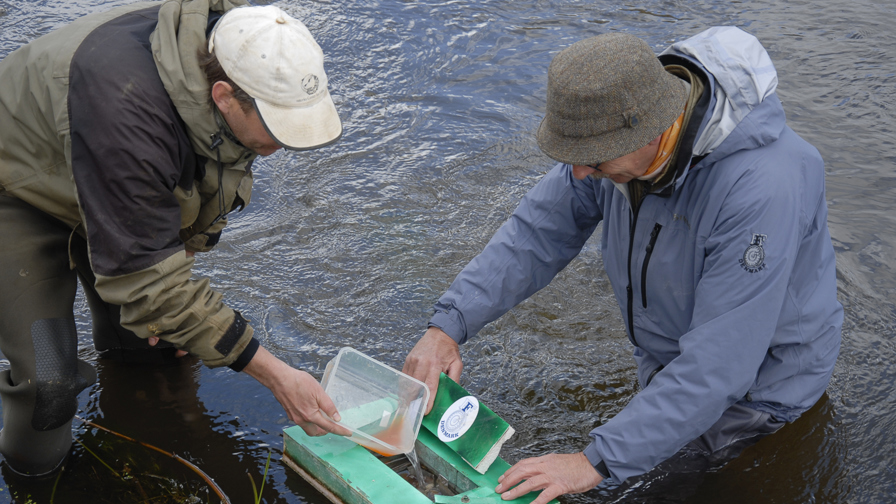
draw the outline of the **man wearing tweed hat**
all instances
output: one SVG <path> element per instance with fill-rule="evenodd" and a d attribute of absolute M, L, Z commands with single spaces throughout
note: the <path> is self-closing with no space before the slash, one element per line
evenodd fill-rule
<path fill-rule="evenodd" d="M 702 468 L 728 461 L 752 443 L 795 420 L 821 397 L 831 376 L 840 345 L 843 309 L 836 299 L 835 255 L 827 228 L 823 162 L 817 151 L 786 125 L 783 107 L 775 93 L 777 78 L 770 58 L 755 38 L 733 27 L 716 27 L 673 45 L 657 58 L 646 43 L 628 34 L 607 34 L 579 41 L 557 55 L 549 67 L 546 114 L 536 136 L 541 150 L 559 162 L 523 199 L 520 205 L 483 250 L 463 270 L 437 303 L 427 331 L 407 357 L 404 370 L 435 389 L 440 371 L 458 380 L 463 366 L 457 346 L 551 281 L 578 253 L 601 221 L 601 254 L 633 346 L 641 390 L 617 416 L 591 431 L 579 453 L 547 455 L 520 461 L 506 472 L 496 490 L 507 500 L 542 489 L 534 504 L 544 504 L 560 494 L 583 492 L 606 480 L 620 482 L 644 474 L 665 461 L 674 471 L 676 461 L 702 461 Z"/>

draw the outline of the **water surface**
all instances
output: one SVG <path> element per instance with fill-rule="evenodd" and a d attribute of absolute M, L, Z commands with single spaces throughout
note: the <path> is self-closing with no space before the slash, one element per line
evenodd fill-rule
<path fill-rule="evenodd" d="M 880 503 L 896 497 L 896 404 L 892 384 L 896 378 L 893 317 L 896 306 L 894 187 L 896 83 L 894 6 L 891 2 L 670 0 L 647 2 L 504 0 L 305 2 L 274 2 L 306 23 L 326 52 L 331 91 L 345 125 L 345 136 L 335 146 L 304 153 L 279 153 L 257 164 L 253 203 L 230 223 L 218 248 L 197 260 L 197 274 L 208 276 L 230 305 L 250 318 L 262 343 L 282 358 L 320 378 L 325 365 L 343 345 L 353 347 L 398 368 L 425 326 L 433 302 L 514 209 L 519 199 L 552 164 L 535 146 L 534 134 L 543 112 L 547 65 L 558 51 L 585 37 L 613 31 L 630 32 L 647 40 L 656 50 L 713 25 L 735 25 L 757 36 L 767 48 L 779 72 L 779 90 L 792 128 L 819 148 L 826 162 L 830 227 L 837 253 L 839 297 L 846 310 L 842 352 L 826 397 L 801 419 L 747 451 L 740 459 L 692 484 L 688 492 L 644 496 L 645 502 L 757 502 Z M 587 445 L 587 432 L 616 414 L 637 391 L 631 348 L 601 263 L 597 232 L 580 255 L 552 284 L 485 329 L 461 350 L 466 366 L 462 384 L 512 424 L 517 432 L 501 453 L 508 462 L 553 451 L 575 452 Z M 274 451 L 263 494 L 267 503 L 323 503 L 327 501 L 280 462 L 281 429 L 290 425 L 278 403 L 252 378 L 223 369 L 209 370 L 190 360 L 172 369 L 127 367 L 97 360 L 90 342 L 86 305 L 80 297 L 77 308 L 82 357 L 97 364 L 101 380 L 82 397 L 80 416 L 189 459 L 209 474 L 235 503 L 252 500 L 251 478 L 259 485 L 269 451 Z M 191 495 L 213 503 L 207 485 L 174 463 L 94 429 L 76 426 L 76 438 L 115 468 L 129 467 L 155 484 L 150 490 Z M 82 15 L 131 2 L 126 0 L 0 1 L 0 55 Z M 59 480 L 55 503 L 134 502 L 135 484 L 117 478 L 78 444 L 66 475 Z M 20 501 L 48 502 L 52 484 L 17 485 L 4 471 L 0 502 L 15 491 Z M 605 491 L 563 498 L 563 503 L 618 502 L 635 497 Z"/>

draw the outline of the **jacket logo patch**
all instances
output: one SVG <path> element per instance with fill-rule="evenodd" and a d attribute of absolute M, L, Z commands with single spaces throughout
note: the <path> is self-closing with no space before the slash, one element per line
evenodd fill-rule
<path fill-rule="evenodd" d="M 761 234 L 753 234 L 751 243 L 746 249 L 742 258 L 738 261 L 744 269 L 750 273 L 756 273 L 763 270 L 766 266 L 764 262 L 765 255 L 763 245 L 767 238 L 767 235 Z"/>

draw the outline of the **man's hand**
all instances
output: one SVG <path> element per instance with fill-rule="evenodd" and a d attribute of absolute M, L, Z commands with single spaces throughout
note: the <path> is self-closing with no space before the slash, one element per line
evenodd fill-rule
<path fill-rule="evenodd" d="M 402 372 L 424 382 L 431 392 L 425 413 L 429 413 L 432 407 L 439 381 L 440 373 L 445 372 L 455 383 L 459 380 L 463 367 L 457 343 L 439 328 L 430 327 L 407 356 Z"/>
<path fill-rule="evenodd" d="M 505 500 L 514 500 L 532 491 L 543 490 L 531 504 L 546 504 L 553 499 L 564 494 L 585 492 L 597 486 L 603 479 L 590 463 L 583 453 L 573 454 L 550 454 L 545 456 L 525 459 L 512 466 L 499 479 L 499 484 L 495 490 Z"/>
<path fill-rule="evenodd" d="M 148 344 L 153 347 L 158 344 L 161 339 L 155 336 L 149 336 L 148 339 Z M 186 351 L 178 349 L 175 354 L 175 357 L 179 358 L 187 355 L 189 353 Z"/>
<path fill-rule="evenodd" d="M 351 435 L 350 430 L 336 423 L 340 418 L 335 406 L 314 377 L 307 373 L 293 368 L 277 358 L 263 347 L 259 347 L 255 355 L 243 371 L 248 374 L 270 389 L 282 406 L 290 419 L 298 425 L 310 436 L 319 436 L 331 433 L 347 436 Z"/>

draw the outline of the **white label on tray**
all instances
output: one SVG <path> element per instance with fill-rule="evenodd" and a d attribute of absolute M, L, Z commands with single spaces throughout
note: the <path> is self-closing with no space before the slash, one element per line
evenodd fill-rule
<path fill-rule="evenodd" d="M 444 413 L 439 423 L 437 435 L 440 440 L 444 442 L 454 441 L 466 433 L 477 417 L 479 409 L 479 402 L 474 396 L 466 396 L 454 402 Z"/>

